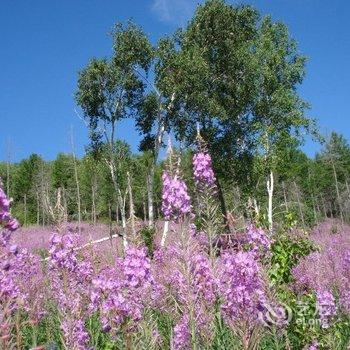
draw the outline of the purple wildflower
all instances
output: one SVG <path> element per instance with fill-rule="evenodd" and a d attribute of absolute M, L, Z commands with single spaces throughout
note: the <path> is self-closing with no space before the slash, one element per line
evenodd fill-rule
<path fill-rule="evenodd" d="M 213 187 L 215 184 L 216 180 L 212 167 L 212 161 L 211 157 L 208 153 L 204 152 L 199 152 L 194 155 L 193 158 L 194 176 L 196 185 L 200 187 Z"/>
<path fill-rule="evenodd" d="M 62 320 L 61 326 L 66 346 L 73 349 L 88 349 L 89 335 L 85 329 L 83 319 L 88 311 L 92 273 L 93 272 L 91 263 L 87 260 L 78 260 L 76 249 L 78 244 L 78 237 L 70 233 L 60 234 L 54 233 L 51 237 L 51 245 L 49 250 L 50 256 L 49 262 L 52 298 L 56 301 Z"/>
<path fill-rule="evenodd" d="M 93 286 L 90 297 L 90 308 L 93 310 L 100 310 L 102 327 L 107 331 L 116 330 L 123 325 L 127 327 L 127 331 L 133 331 L 137 326 L 138 322 L 142 319 L 142 315 L 145 303 L 150 302 L 152 288 L 154 284 L 150 269 L 150 261 L 146 253 L 146 249 L 142 248 L 140 249 L 132 247 L 126 249 L 124 259 L 117 259 L 115 268 L 107 268 L 101 271 L 97 277 L 92 280 Z"/>
<path fill-rule="evenodd" d="M 25 249 L 21 249 L 16 245 L 11 243 L 12 232 L 16 230 L 18 226 L 17 220 L 12 217 L 10 213 L 10 201 L 5 194 L 0 183 L 0 279 L 0 336 L 4 341 L 1 345 L 11 347 L 13 347 L 6 343 L 6 339 L 10 339 L 10 331 L 13 325 L 13 314 L 20 308 L 28 312 L 29 320 L 37 322 L 43 314 L 39 309 L 43 294 L 42 287 L 42 276 L 39 259 L 28 253 Z"/>
<path fill-rule="evenodd" d="M 265 254 L 269 252 L 271 247 L 271 242 L 270 240 L 263 229 L 251 225 L 248 227 L 247 234 L 247 242 L 250 246 L 251 247 L 251 251 L 257 254 L 257 255 L 261 254 Z"/>
<path fill-rule="evenodd" d="M 210 264 L 208 257 L 200 253 L 193 255 L 190 262 L 191 271 L 193 278 L 192 280 L 194 292 L 197 296 L 198 299 L 202 297 L 207 301 L 213 303 L 216 297 L 216 290 L 217 284 L 214 277 Z"/>
<path fill-rule="evenodd" d="M 264 283 L 260 274 L 260 268 L 252 252 L 240 252 L 236 253 L 228 252 L 223 255 L 221 263 L 222 269 L 220 279 L 220 290 L 223 300 L 221 308 L 224 316 L 228 323 L 232 326 L 238 320 L 248 320 L 252 323 L 257 321 L 260 310 L 264 304 L 266 299 L 264 289 Z"/>
<path fill-rule="evenodd" d="M 328 328 L 330 319 L 336 314 L 337 308 L 336 310 L 335 300 L 331 292 L 327 291 L 328 290 L 324 290 L 322 291 L 318 291 L 316 294 L 316 306 L 319 314 L 322 327 L 323 328 Z"/>
<path fill-rule="evenodd" d="M 318 343 L 317 341 L 313 341 L 306 349 L 307 350 L 318 350 Z"/>
<path fill-rule="evenodd" d="M 175 177 L 174 178 L 165 170 L 162 176 L 163 184 L 162 205 L 161 209 L 166 220 L 176 220 L 181 217 L 191 212 L 191 204 L 190 197 L 187 191 L 187 187 L 185 183 L 181 178 Z"/>
<path fill-rule="evenodd" d="M 190 328 L 189 321 L 189 316 L 187 315 L 183 315 L 185 316 L 182 316 L 178 323 L 175 325 L 173 333 L 173 349 L 176 350 L 187 349 L 191 348 L 190 345 L 190 338 L 189 326 Z"/>

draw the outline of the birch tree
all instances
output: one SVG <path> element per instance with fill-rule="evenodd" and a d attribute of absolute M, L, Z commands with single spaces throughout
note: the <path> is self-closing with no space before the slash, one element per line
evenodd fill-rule
<path fill-rule="evenodd" d="M 107 146 L 108 154 L 104 159 L 109 169 L 121 214 L 124 247 L 127 245 L 126 232 L 126 214 L 122 191 L 120 185 L 114 160 L 117 126 L 121 119 L 135 116 L 135 112 L 143 99 L 146 86 L 140 76 L 140 71 L 147 75 L 152 57 L 152 48 L 147 39 L 140 29 L 130 22 L 125 26 L 117 24 L 112 34 L 114 42 L 113 55 L 110 59 L 92 59 L 86 67 L 79 74 L 76 101 L 82 109 L 89 128 L 92 149 L 99 149 L 103 143 Z"/>
<path fill-rule="evenodd" d="M 270 233 L 273 233 L 273 205 L 274 187 L 276 166 L 287 148 L 293 148 L 302 141 L 302 130 L 310 131 L 314 123 L 305 114 L 305 109 L 309 106 L 297 95 L 296 86 L 302 82 L 304 74 L 305 57 L 298 53 L 295 41 L 291 39 L 285 24 L 272 22 L 271 18 L 265 17 L 262 21 L 258 35 L 256 56 L 259 68 L 258 93 L 252 111 L 253 119 L 252 123 L 256 141 L 256 153 L 262 153 L 265 162 L 266 184 L 268 196 L 268 205 L 267 212 Z"/>

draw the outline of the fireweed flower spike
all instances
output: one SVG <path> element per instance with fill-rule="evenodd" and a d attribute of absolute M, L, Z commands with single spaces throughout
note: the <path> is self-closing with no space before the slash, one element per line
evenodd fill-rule
<path fill-rule="evenodd" d="M 216 180 L 213 169 L 212 168 L 212 161 L 211 157 L 208 153 L 202 152 L 198 152 L 200 153 L 196 153 L 193 157 L 194 177 L 196 185 L 200 187 L 211 187 L 215 185 Z"/>
<path fill-rule="evenodd" d="M 68 231 L 67 233 L 61 234 L 55 233 L 51 236 L 49 253 L 50 253 L 49 267 L 50 271 L 51 288 L 52 298 L 56 301 L 59 313 L 62 319 L 61 326 L 64 341 L 67 348 L 74 349 L 88 349 L 89 335 L 84 326 L 84 317 L 88 310 L 93 269 L 91 263 L 86 257 L 82 260 L 78 259 L 75 249 L 78 245 L 78 236 Z"/>
<path fill-rule="evenodd" d="M 221 307 L 223 316 L 228 324 L 234 328 L 237 322 L 248 322 L 253 327 L 254 323 L 258 322 L 258 316 L 260 311 L 267 299 L 265 293 L 264 282 L 261 276 L 260 266 L 256 260 L 255 255 L 251 252 L 225 252 L 221 258 L 220 281 L 220 290 L 223 300 Z"/>
<path fill-rule="evenodd" d="M 171 220 L 175 221 L 186 214 L 191 213 L 191 205 L 190 198 L 187 192 L 187 187 L 184 181 L 176 176 L 172 179 L 171 175 L 165 170 L 162 176 L 163 183 L 162 206 L 162 211 L 164 216 L 167 221 Z"/>
<path fill-rule="evenodd" d="M 217 181 L 213 170 L 212 159 L 207 149 L 206 144 L 200 133 L 199 126 L 197 126 L 197 136 L 196 140 L 197 146 L 197 150 L 193 157 L 192 163 L 193 165 L 193 174 L 196 190 L 195 203 L 196 201 L 196 215 L 200 221 L 203 233 L 207 236 L 209 251 L 211 258 L 215 256 L 217 248 L 216 237 L 221 234 L 222 220 L 221 214 L 219 211 L 219 206 L 217 194 Z"/>
<path fill-rule="evenodd" d="M 350 312 L 350 261 L 349 238 L 349 231 L 345 229 L 336 235 L 331 232 L 332 226 L 325 222 L 312 232 L 310 237 L 313 242 L 320 250 L 316 251 L 301 259 L 298 264 L 291 270 L 296 282 L 294 285 L 295 290 L 303 292 L 306 289 L 312 291 L 316 294 L 317 304 L 320 320 L 326 328 L 335 311 L 335 301 L 332 292 L 340 298 L 337 298 L 338 304 L 337 310 L 339 309 L 349 316 Z"/>
<path fill-rule="evenodd" d="M 154 283 L 151 271 L 150 259 L 147 256 L 146 249 L 129 246 L 126 250 L 124 259 L 117 258 L 115 268 L 104 268 L 92 281 L 92 290 L 90 300 L 90 309 L 94 311 L 99 310 L 102 326 L 105 331 L 112 332 L 116 332 L 123 328 L 127 333 L 138 330 L 138 325 L 142 318 L 144 305 L 150 302 L 151 293 Z"/>
<path fill-rule="evenodd" d="M 197 123 L 197 153 L 194 154 L 193 159 L 193 173 L 195 181 L 196 186 L 198 190 L 203 191 L 207 189 L 211 189 L 213 193 L 214 192 L 216 180 L 212 165 L 212 160 L 210 155 L 207 149 L 206 144 L 201 135 L 199 126 Z"/>
<path fill-rule="evenodd" d="M 324 290 L 322 291 L 318 291 L 316 294 L 316 305 L 320 318 L 322 328 L 328 328 L 330 319 L 335 315 L 337 311 L 335 303 L 335 300 L 331 292 L 327 291 L 328 290 Z"/>
<path fill-rule="evenodd" d="M 166 221 L 165 221 L 161 245 L 164 246 L 169 226 L 169 221 L 177 221 L 181 218 L 190 213 L 192 209 L 190 195 L 189 197 L 187 187 L 180 175 L 180 158 L 177 159 L 176 167 L 174 169 L 174 156 L 170 139 L 169 137 L 168 146 L 168 159 L 167 169 L 163 171 L 162 179 L 163 183 L 162 196 L 162 204 L 161 209 Z"/>
<path fill-rule="evenodd" d="M 17 220 L 12 217 L 10 213 L 10 202 L 2 188 L 2 184 L 0 180 L 0 347 L 6 349 L 15 348 L 11 342 L 11 330 L 14 326 L 15 320 L 15 313 L 20 309 L 27 311 L 31 321 L 37 322 L 40 318 L 42 314 L 38 307 L 42 298 L 42 292 L 38 292 L 41 288 L 42 276 L 40 266 L 39 259 L 11 242 L 12 233 L 17 229 L 19 225 Z"/>

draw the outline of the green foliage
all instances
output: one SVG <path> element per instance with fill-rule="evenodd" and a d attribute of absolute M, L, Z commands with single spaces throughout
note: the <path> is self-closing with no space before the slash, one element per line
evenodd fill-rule
<path fill-rule="evenodd" d="M 86 67 L 79 72 L 78 82 L 78 86 L 76 94 L 76 102 L 82 109 L 89 126 L 90 138 L 92 148 L 96 153 L 104 141 L 110 143 L 113 147 L 116 123 L 121 119 L 134 116 L 136 111 L 141 104 L 143 99 L 146 86 L 142 78 L 147 74 L 153 58 L 153 49 L 141 29 L 130 21 L 125 27 L 121 24 L 117 24 L 112 34 L 114 41 L 114 56 L 110 59 L 92 59 Z"/>
<path fill-rule="evenodd" d="M 151 227 L 143 227 L 139 233 L 141 236 L 144 243 L 148 250 L 148 254 L 151 256 L 153 255 L 154 247 L 154 237 L 156 232 L 155 228 Z"/>
<path fill-rule="evenodd" d="M 280 234 L 276 236 L 271 248 L 272 253 L 271 260 L 271 266 L 268 273 L 272 284 L 278 287 L 284 284 L 292 282 L 292 276 L 291 272 L 293 267 L 297 264 L 300 259 L 315 250 L 314 246 L 308 239 L 292 233 L 288 234 Z"/>

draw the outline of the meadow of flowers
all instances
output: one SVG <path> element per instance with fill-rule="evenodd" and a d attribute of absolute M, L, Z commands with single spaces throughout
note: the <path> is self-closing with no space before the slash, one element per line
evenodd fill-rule
<path fill-rule="evenodd" d="M 0 187 L 1 256 L 0 281 L 0 349 L 267 349 L 348 349 L 350 336 L 349 322 L 350 304 L 350 228 L 331 222 L 325 222 L 310 233 L 298 233 L 287 229 L 269 234 L 252 222 L 247 222 L 245 229 L 227 231 L 224 225 L 217 224 L 216 181 L 209 154 L 204 151 L 196 154 L 193 159 L 194 175 L 198 198 L 190 198 L 178 167 L 167 167 L 163 175 L 162 211 L 165 219 L 151 232 L 151 239 L 144 240 L 148 227 L 141 228 L 135 236 L 128 232 L 127 247 L 123 247 L 121 238 L 115 238 L 96 244 L 86 244 L 109 234 L 107 225 L 82 224 L 79 235 L 75 224 L 59 223 L 51 231 L 47 228 L 18 229 L 18 222 L 10 214 L 10 201 Z"/>

